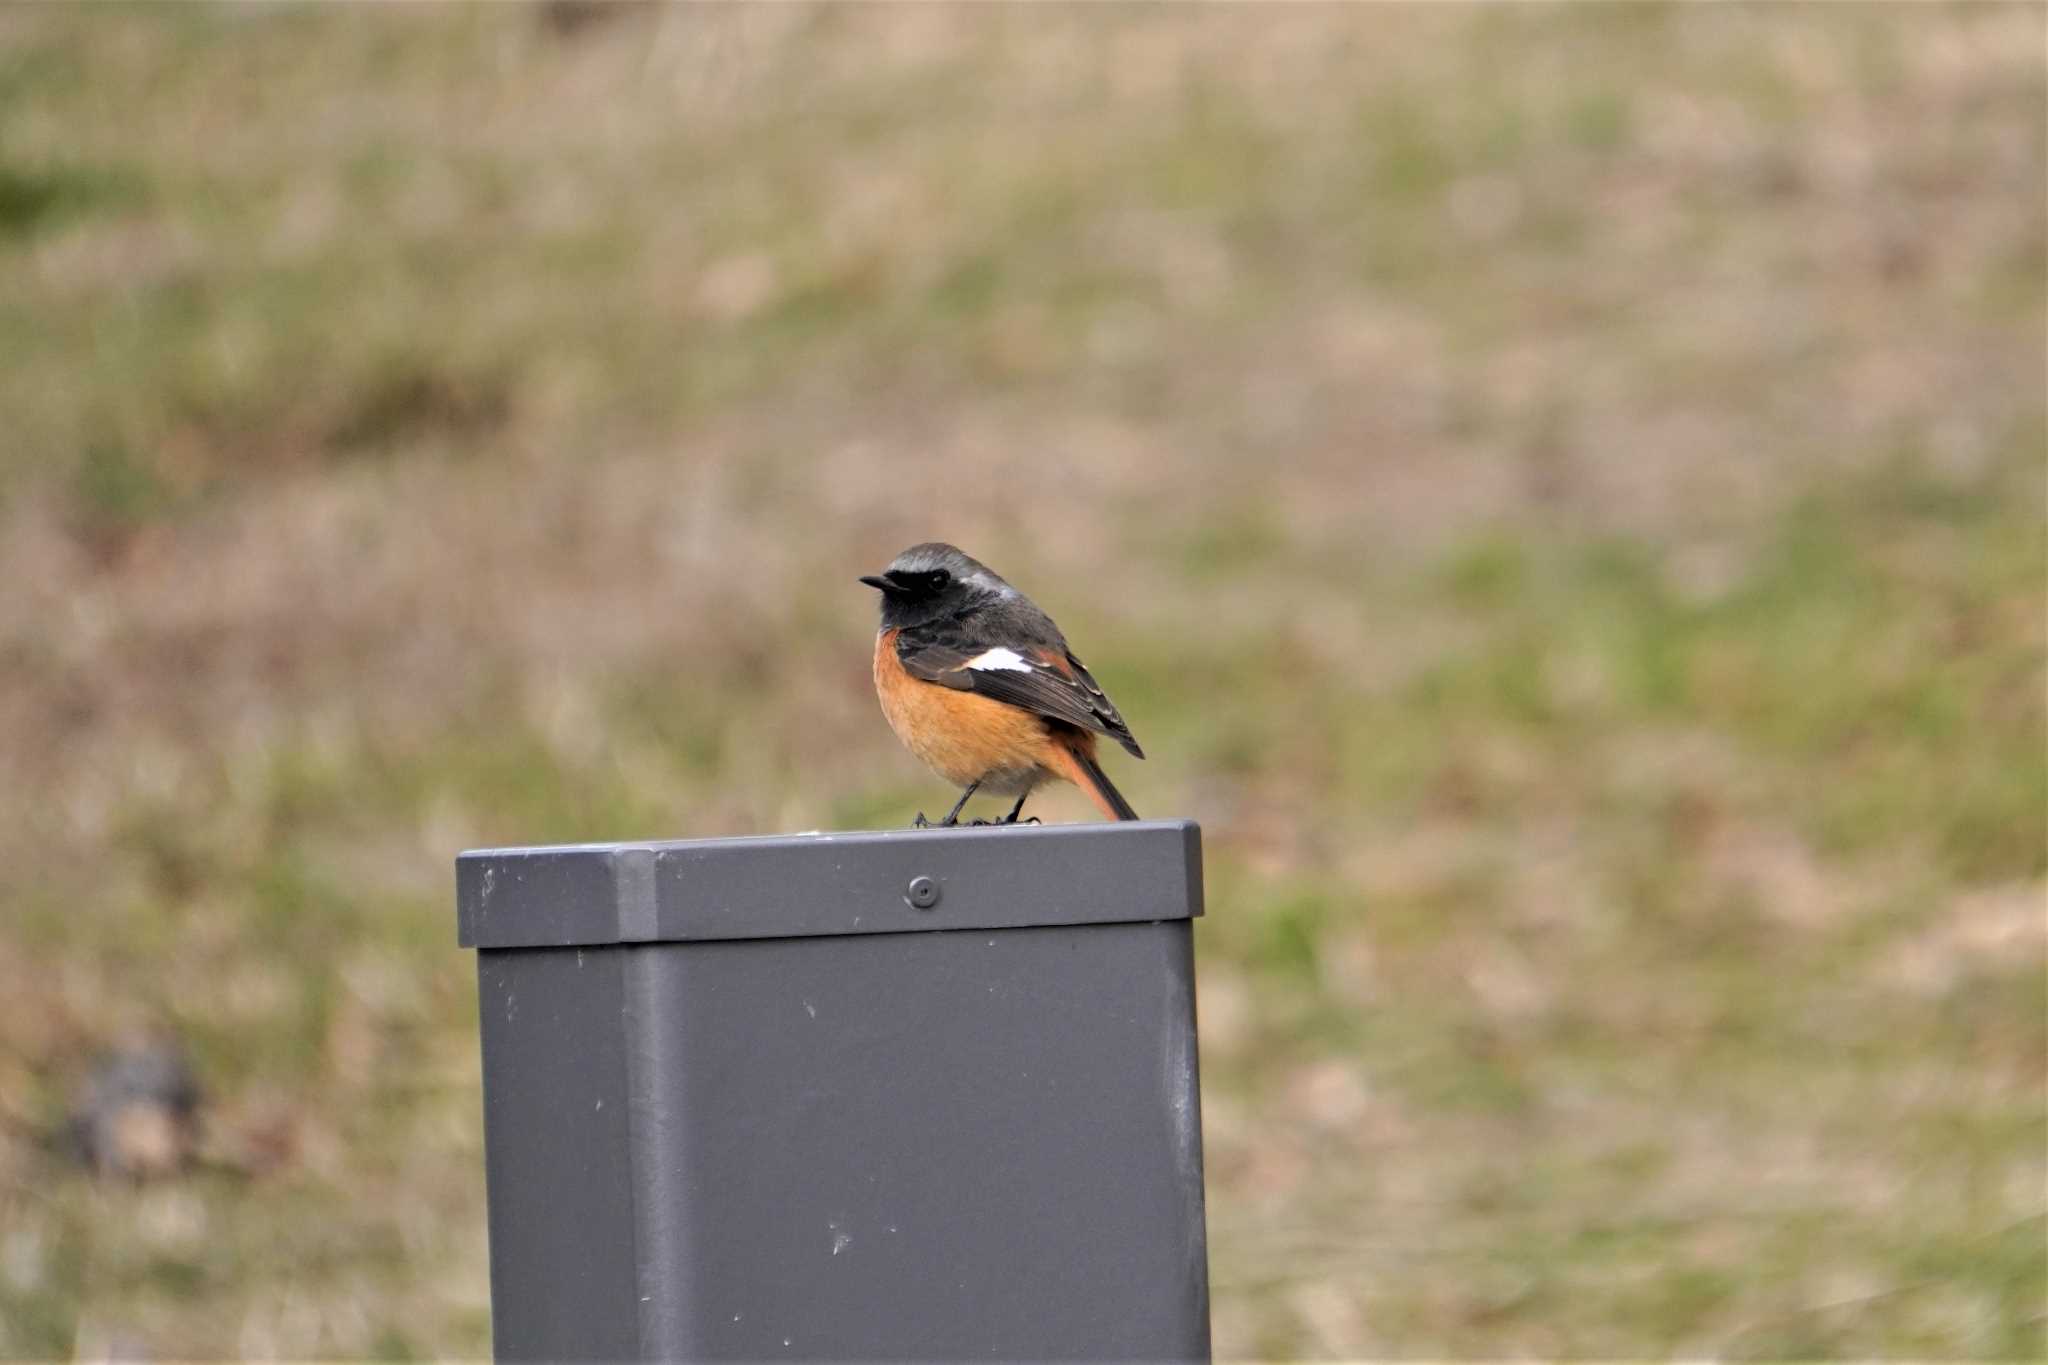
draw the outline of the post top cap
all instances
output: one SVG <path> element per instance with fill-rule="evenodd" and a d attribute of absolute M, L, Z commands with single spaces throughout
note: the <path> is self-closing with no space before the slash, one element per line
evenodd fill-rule
<path fill-rule="evenodd" d="M 1155 820 L 1098 824 L 963 827 L 480 849 L 463 852 L 456 861 L 459 943 L 476 948 L 562 947 L 1089 924 L 1191 918 L 1202 914 L 1200 829 L 1192 820 Z"/>

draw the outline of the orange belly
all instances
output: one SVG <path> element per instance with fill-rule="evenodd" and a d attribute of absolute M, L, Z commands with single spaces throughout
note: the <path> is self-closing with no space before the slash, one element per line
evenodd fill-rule
<path fill-rule="evenodd" d="M 1047 721 L 1030 711 L 969 692 L 919 680 L 906 672 L 896 654 L 894 629 L 879 633 L 874 659 L 874 675 L 881 706 L 892 729 L 908 749 L 936 773 L 958 788 L 977 782 L 990 794 L 1023 795 L 1051 775 L 1044 765 L 1051 746 Z"/>

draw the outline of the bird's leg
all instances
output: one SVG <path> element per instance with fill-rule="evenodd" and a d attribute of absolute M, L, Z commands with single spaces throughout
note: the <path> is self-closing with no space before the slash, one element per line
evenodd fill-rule
<path fill-rule="evenodd" d="M 913 824 L 914 828 L 922 829 L 930 827 L 930 823 L 923 812 L 919 810 L 916 814 Z"/>
<path fill-rule="evenodd" d="M 1021 796 L 1006 816 L 997 823 L 1008 825 L 1018 824 L 1021 811 L 1028 797 L 1028 792 Z"/>
<path fill-rule="evenodd" d="M 941 827 L 950 827 L 956 825 L 957 817 L 969 798 L 973 795 L 980 785 L 980 780 L 968 785 L 947 815 L 939 823 Z"/>

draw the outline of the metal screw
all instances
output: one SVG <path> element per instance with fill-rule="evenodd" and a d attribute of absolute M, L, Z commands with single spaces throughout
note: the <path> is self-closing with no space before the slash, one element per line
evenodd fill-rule
<path fill-rule="evenodd" d="M 927 910 L 937 905 L 941 897 L 940 887 L 931 877 L 919 876 L 912 879 L 907 886 L 905 899 L 913 908 Z"/>

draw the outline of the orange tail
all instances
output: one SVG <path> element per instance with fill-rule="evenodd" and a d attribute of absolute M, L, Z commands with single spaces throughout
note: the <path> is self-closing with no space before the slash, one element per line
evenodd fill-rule
<path fill-rule="evenodd" d="M 1114 820 L 1133 821 L 1141 818 L 1111 782 L 1092 755 L 1078 746 L 1055 741 L 1052 745 L 1061 773 L 1091 799 L 1107 818 Z"/>

